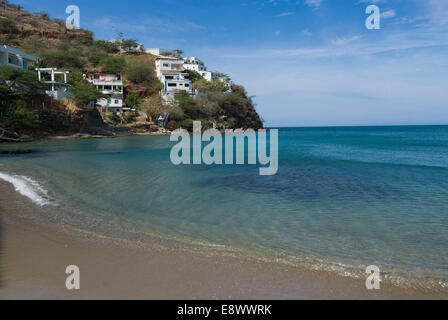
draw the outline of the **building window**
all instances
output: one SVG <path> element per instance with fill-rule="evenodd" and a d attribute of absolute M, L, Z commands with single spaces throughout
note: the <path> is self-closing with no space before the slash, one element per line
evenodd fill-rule
<path fill-rule="evenodd" d="M 19 56 L 15 54 L 11 53 L 8 53 L 8 63 L 11 64 L 22 67 L 23 65 L 21 61 Z"/>
<path fill-rule="evenodd" d="M 118 104 L 119 102 L 119 100 L 115 100 L 115 104 Z"/>
<path fill-rule="evenodd" d="M 169 67 L 169 64 L 165 63 L 164 62 L 163 67 Z"/>
<path fill-rule="evenodd" d="M 168 83 L 168 87 L 175 87 L 178 85 L 175 83 Z"/>
<path fill-rule="evenodd" d="M 171 76 L 166 76 L 165 78 L 169 80 L 171 80 L 175 77 Z"/>
<path fill-rule="evenodd" d="M 190 85 L 189 84 L 185 84 L 185 87 L 189 87 Z"/>

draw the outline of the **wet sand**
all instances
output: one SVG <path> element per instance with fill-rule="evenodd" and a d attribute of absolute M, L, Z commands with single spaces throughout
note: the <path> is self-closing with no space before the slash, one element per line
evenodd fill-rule
<path fill-rule="evenodd" d="M 43 225 L 39 223 L 39 214 L 44 208 L 39 208 L 26 198 L 16 193 L 10 184 L 0 181 L 0 217 L 1 221 L 0 260 L 0 299 L 250 299 L 433 299 L 448 298 L 447 294 L 430 291 L 426 292 L 401 288 L 383 284 L 380 290 L 369 291 L 365 287 L 364 280 L 355 280 L 320 271 L 313 271 L 277 264 L 261 262 L 235 257 L 222 256 L 155 246 L 148 244 L 143 248 L 126 242 L 109 241 L 105 238 L 97 239 L 86 237 L 81 233 L 70 232 L 58 225 Z M 81 289 L 70 291 L 65 288 L 66 277 L 65 270 L 68 265 L 77 265 L 80 269 Z"/>

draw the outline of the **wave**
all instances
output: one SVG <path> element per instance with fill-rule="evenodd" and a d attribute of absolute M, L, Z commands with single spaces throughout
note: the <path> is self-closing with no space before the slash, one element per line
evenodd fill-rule
<path fill-rule="evenodd" d="M 53 205 L 48 196 L 48 191 L 42 187 L 39 183 L 32 179 L 28 177 L 19 175 L 11 175 L 0 171 L 0 179 L 10 183 L 14 186 L 16 191 L 22 195 L 28 198 L 33 202 L 41 206 Z"/>

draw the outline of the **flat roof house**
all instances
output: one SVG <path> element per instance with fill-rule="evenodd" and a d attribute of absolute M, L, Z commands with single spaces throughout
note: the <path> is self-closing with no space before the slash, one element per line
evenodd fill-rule
<path fill-rule="evenodd" d="M 184 91 L 188 93 L 188 94 L 192 94 L 192 90 L 191 81 L 188 73 L 184 72 L 184 63 L 183 59 L 163 57 L 156 59 L 156 70 L 159 80 L 163 83 L 164 87 L 161 92 L 162 98 L 166 101 L 172 100 L 175 94 L 179 93 L 180 91 Z"/>
<path fill-rule="evenodd" d="M 147 53 L 158 56 L 175 56 L 175 54 L 174 50 L 169 49 L 155 48 L 150 48 L 145 50 L 145 53 Z"/>
<path fill-rule="evenodd" d="M 213 76 L 212 72 L 206 70 L 208 69 L 202 61 L 195 57 L 193 57 L 183 58 L 184 62 L 184 68 L 188 70 L 192 70 L 198 72 L 202 77 L 208 81 L 212 81 L 213 77 Z"/>
<path fill-rule="evenodd" d="M 104 94 L 108 96 L 107 98 L 102 98 L 96 101 L 96 104 L 110 112 L 116 112 L 123 108 L 123 93 L 124 95 L 123 84 L 121 74 L 92 73 L 87 76 L 87 81 L 100 90 Z"/>
<path fill-rule="evenodd" d="M 59 70 L 56 68 L 37 68 L 35 69 L 38 73 L 38 80 L 43 82 L 47 85 L 46 94 L 52 97 L 57 100 L 63 99 L 64 98 L 69 99 L 72 97 L 72 93 L 69 90 L 70 85 L 67 82 L 67 75 L 70 73 L 67 71 Z"/>
<path fill-rule="evenodd" d="M 27 54 L 20 50 L 6 45 L 0 45 L 0 65 L 4 65 L 17 68 L 21 68 L 27 70 L 28 68 L 28 64 L 37 61 L 37 58 L 31 55 Z"/>

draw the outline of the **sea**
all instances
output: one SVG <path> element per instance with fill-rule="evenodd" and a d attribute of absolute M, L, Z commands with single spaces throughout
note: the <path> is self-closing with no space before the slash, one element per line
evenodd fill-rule
<path fill-rule="evenodd" d="M 384 280 L 403 286 L 448 288 L 448 126 L 389 126 L 372 127 L 279 128 L 278 171 L 276 175 L 260 176 L 259 165 L 174 165 L 169 158 L 174 143 L 167 136 L 123 137 L 110 139 L 54 140 L 0 145 L 0 150 L 30 149 L 32 154 L 0 155 L 0 179 L 12 184 L 17 192 L 33 201 L 34 205 L 48 210 L 56 221 L 99 233 L 140 241 L 150 238 L 181 243 L 219 252 L 243 255 L 276 263 L 284 263 L 333 272 L 349 277 L 365 277 L 366 266 L 378 265 Z"/>

